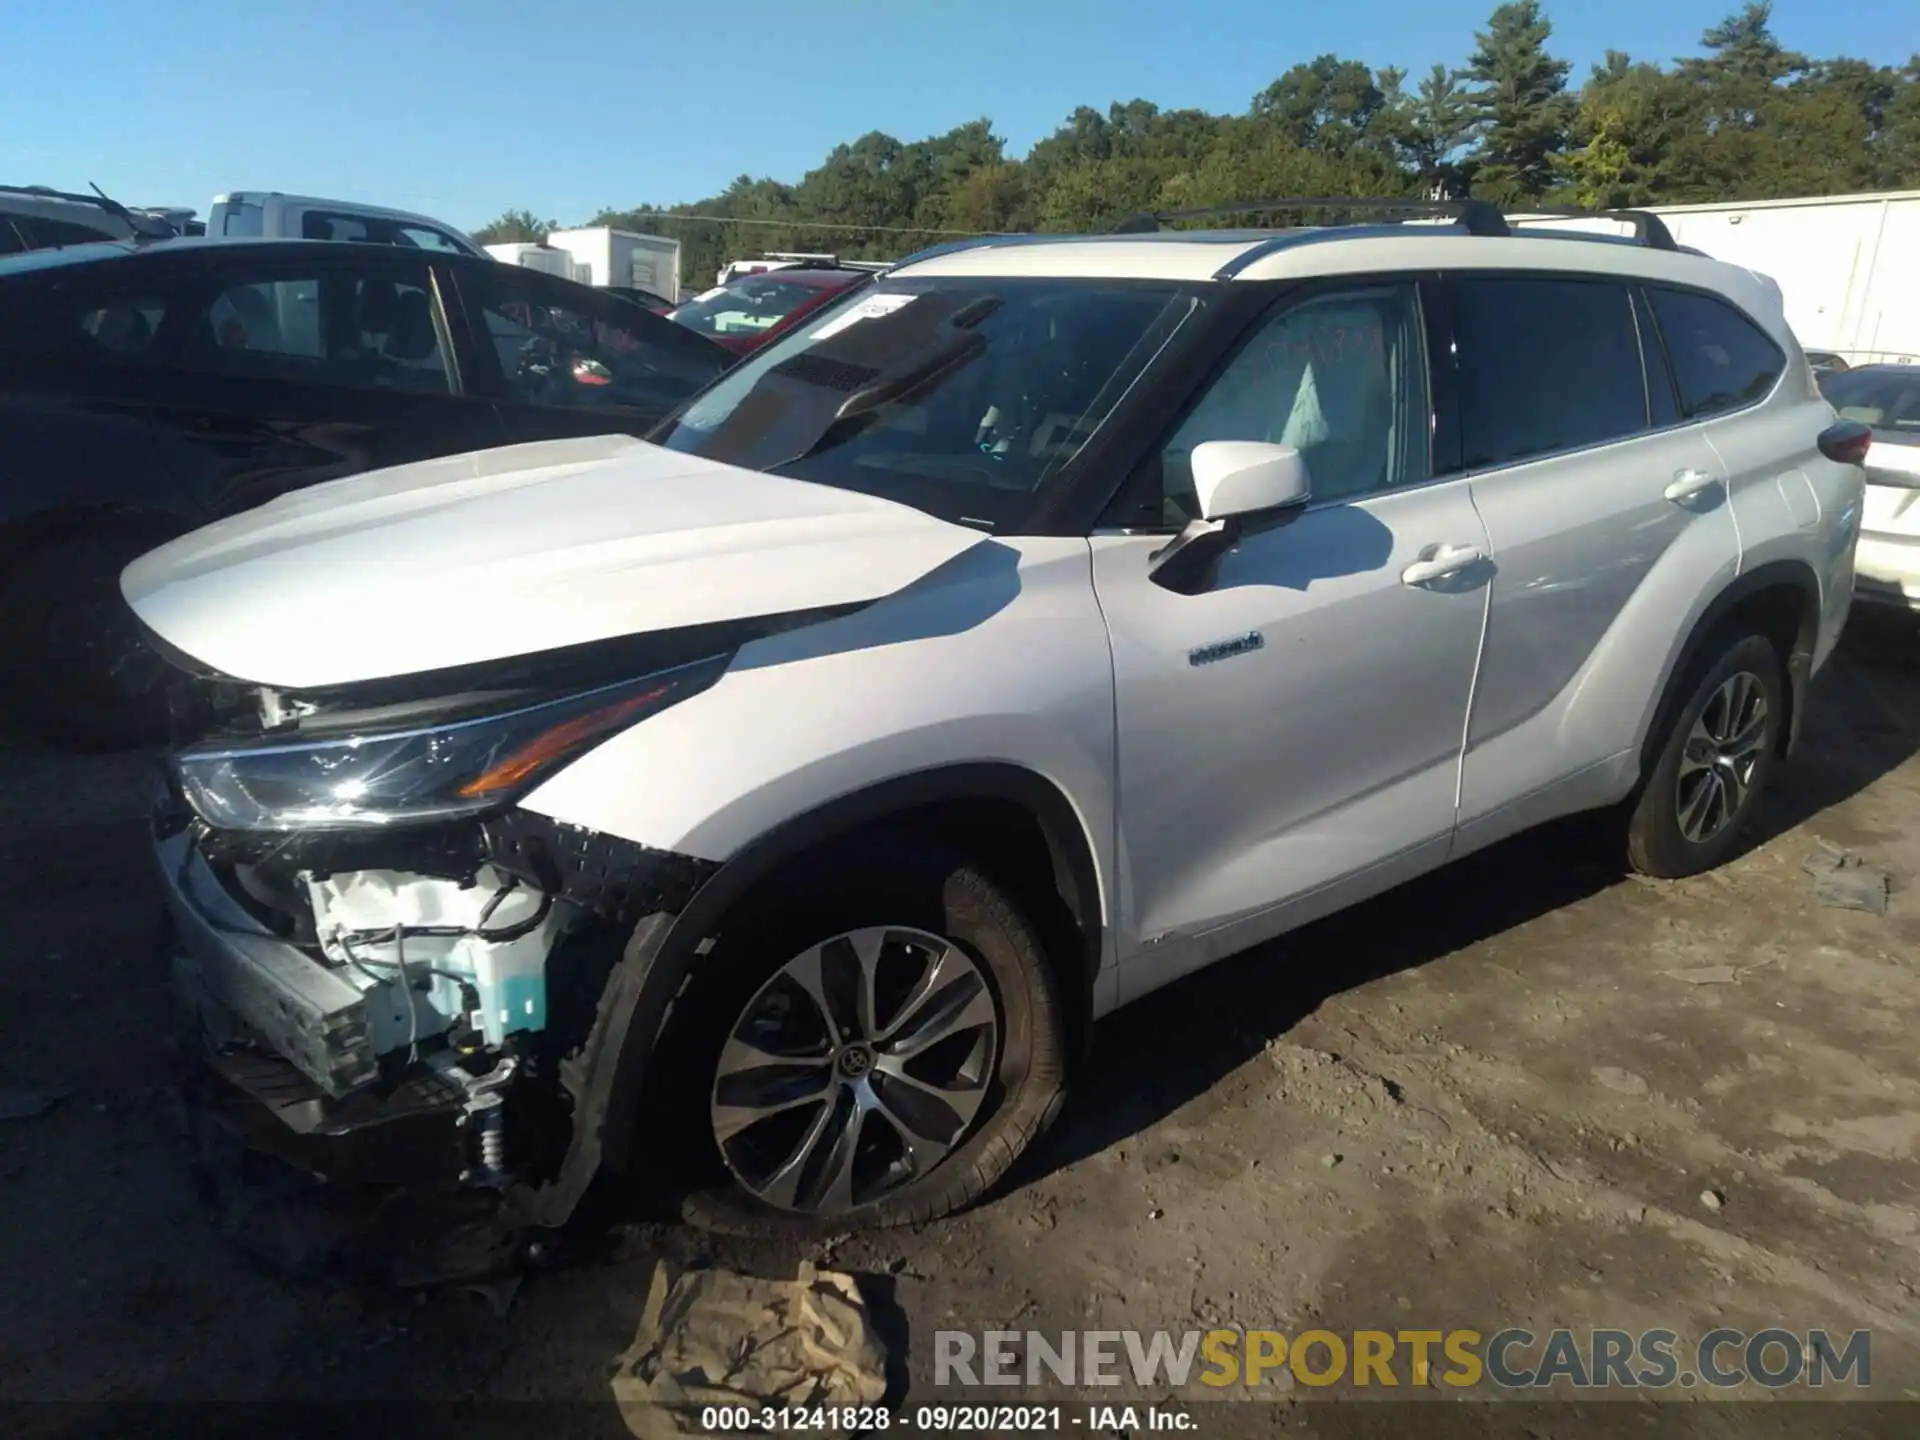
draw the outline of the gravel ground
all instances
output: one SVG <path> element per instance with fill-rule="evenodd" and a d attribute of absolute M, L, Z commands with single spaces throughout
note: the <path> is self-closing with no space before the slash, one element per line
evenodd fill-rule
<path fill-rule="evenodd" d="M 933 1330 L 1530 1328 L 1872 1330 L 1872 1399 L 1920 1401 L 1920 889 L 1920 647 L 1911 628 L 1858 624 L 1820 688 L 1805 747 L 1765 817 L 1763 842 L 1721 873 L 1674 884 L 1629 879 L 1593 859 L 1576 829 L 1522 838 L 1180 984 L 1106 1023 L 1063 1122 L 995 1200 L 947 1224 L 814 1247 L 810 1258 L 862 1274 L 882 1303 L 909 1406 L 931 1400 Z M 402 1294 L 289 1275 L 250 1259 L 195 1191 L 168 1052 L 156 898 L 140 830 L 144 761 L 59 758 L 16 745 L 0 755 L 1 1093 L 57 1092 L 44 1114 L 0 1121 L 0 1400 L 420 1401 L 447 1418 L 455 1401 L 604 1400 L 610 1361 L 632 1338 L 652 1264 L 662 1255 L 790 1274 L 796 1254 L 640 1223 L 619 1228 L 604 1258 L 528 1279 L 504 1310 L 472 1291 Z M 1276 1386 L 1246 1404 L 1195 1403 L 1201 1434 L 1256 1433 L 1342 1416 L 1405 1417 L 1402 1407 L 1308 1404 L 1302 1391 Z M 1822 907 L 1800 865 L 1817 837 L 1855 852 L 1894 878 L 1886 916 Z M 1920 1410 L 1852 1406 L 1864 1433 L 1920 1433 Z M 1759 1406 L 1690 1406 L 1712 1433 L 1754 1434 Z M 573 1412 L 566 1433 L 622 1433 L 605 1410 Z M 1343 1381 L 1313 1398 L 1375 1398 Z"/>

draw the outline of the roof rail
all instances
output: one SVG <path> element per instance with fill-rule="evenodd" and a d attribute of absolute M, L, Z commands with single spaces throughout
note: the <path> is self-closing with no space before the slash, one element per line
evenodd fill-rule
<path fill-rule="evenodd" d="M 890 263 L 882 274 L 937 257 L 987 246 L 1042 244 L 1070 240 L 1077 237 L 1067 233 L 1038 232 L 1022 233 L 1001 233 L 995 232 L 944 242 L 909 254 Z"/>
<path fill-rule="evenodd" d="M 1144 212 L 1131 217 L 1112 229 L 1114 234 L 1155 233 L 1168 221 L 1255 214 L 1296 209 L 1371 211 L 1389 219 L 1432 216 L 1458 219 L 1472 235 L 1505 236 L 1511 232 L 1501 211 L 1490 202 L 1476 199 L 1434 200 L 1410 197 L 1374 197 L 1288 197 L 1164 212 Z"/>
<path fill-rule="evenodd" d="M 94 194 L 83 194 L 58 191 L 46 186 L 20 186 L 0 184 L 0 194 L 10 194 L 92 205 L 125 221 L 135 239 L 171 238 L 177 233 L 167 221 L 158 216 L 135 212 L 96 189 Z"/>
<path fill-rule="evenodd" d="M 1680 249 L 1660 215 L 1640 208 L 1587 210 L 1568 207 L 1532 207 L 1509 215 L 1491 202 L 1477 199 L 1431 200 L 1408 197 L 1282 197 L 1276 199 L 1134 215 L 1113 229 L 1114 234 L 1153 233 L 1168 221 L 1254 214 L 1292 209 L 1372 211 L 1387 219 L 1428 216 L 1457 218 L 1472 235 L 1501 236 L 1511 235 L 1511 222 L 1517 218 L 1607 218 L 1631 224 L 1635 239 L 1651 248 L 1667 250 Z"/>
<path fill-rule="evenodd" d="M 1681 249 L 1659 215 L 1643 209 L 1610 209 L 1588 210 L 1566 207 L 1538 207 L 1518 212 L 1510 218 L 1523 222 L 1529 218 L 1599 218 L 1616 220 L 1632 225 L 1635 239 L 1649 248 L 1672 251 Z"/>

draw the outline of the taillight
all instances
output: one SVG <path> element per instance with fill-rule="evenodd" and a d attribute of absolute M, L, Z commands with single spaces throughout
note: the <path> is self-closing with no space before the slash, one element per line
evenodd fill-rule
<path fill-rule="evenodd" d="M 1864 466 L 1871 445 L 1872 435 L 1870 428 L 1863 423 L 1851 420 L 1839 420 L 1822 432 L 1818 438 L 1818 447 L 1824 456 L 1836 462 Z"/>

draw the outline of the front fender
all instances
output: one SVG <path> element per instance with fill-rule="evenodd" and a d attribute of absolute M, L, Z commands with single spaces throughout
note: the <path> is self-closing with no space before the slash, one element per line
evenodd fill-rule
<path fill-rule="evenodd" d="M 1084 539 L 1026 538 L 978 547 L 901 592 L 855 613 L 749 644 L 716 685 L 597 747 L 526 797 L 525 808 L 655 848 L 724 862 L 792 819 L 887 780 L 970 763 L 1009 765 L 1043 777 L 1069 799 L 1096 855 L 1104 914 L 1110 907 L 1115 749 L 1112 669 L 1105 627 L 1092 591 L 1088 548 Z"/>

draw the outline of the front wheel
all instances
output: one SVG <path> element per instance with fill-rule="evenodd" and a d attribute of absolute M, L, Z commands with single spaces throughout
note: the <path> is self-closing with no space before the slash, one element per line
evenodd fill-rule
<path fill-rule="evenodd" d="M 789 877 L 727 924 L 670 1018 L 649 1086 L 654 1102 L 675 1112 L 651 1138 L 673 1135 L 687 1218 L 723 1224 L 748 1217 L 785 1228 L 827 1225 L 840 1229 L 922 1222 L 966 1206 L 998 1181 L 1054 1113 L 1062 1090 L 1066 1045 L 1055 975 L 1033 929 L 1005 888 L 965 858 L 939 849 L 904 844 L 840 852 L 829 865 Z"/>
<path fill-rule="evenodd" d="M 1778 758 L 1780 729 L 1786 715 L 1784 674 L 1777 650 L 1766 637 L 1750 633 L 1727 637 L 1691 669 L 1683 682 L 1686 698 L 1671 720 L 1656 760 L 1631 809 L 1627 837 L 1628 861 L 1640 873 L 1661 878 L 1682 878 L 1713 869 L 1731 859 L 1744 842 Z"/>

